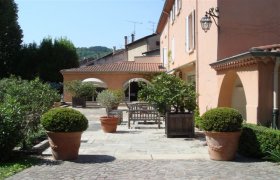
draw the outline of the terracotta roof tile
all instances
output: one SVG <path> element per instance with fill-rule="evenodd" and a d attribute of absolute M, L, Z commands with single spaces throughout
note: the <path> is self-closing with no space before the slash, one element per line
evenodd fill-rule
<path fill-rule="evenodd" d="M 117 72 L 136 72 L 140 73 L 157 72 L 166 72 L 166 70 L 161 63 L 144 63 L 126 62 L 121 62 L 117 63 L 113 63 L 97 65 L 69 69 L 61 70 L 62 73 L 73 72 Z"/>
<path fill-rule="evenodd" d="M 271 52 L 280 52 L 280 44 L 274 44 L 270 45 L 267 45 L 263 46 L 253 47 L 249 50 L 251 51 L 256 51 Z"/>

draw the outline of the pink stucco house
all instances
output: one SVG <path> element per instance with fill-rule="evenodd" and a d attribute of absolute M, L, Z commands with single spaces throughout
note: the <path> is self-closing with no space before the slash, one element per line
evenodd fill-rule
<path fill-rule="evenodd" d="M 188 82 L 195 80 L 200 112 L 203 113 L 207 110 L 219 106 L 226 106 L 238 109 L 246 120 L 251 123 L 269 125 L 273 122 L 273 119 L 278 120 L 277 114 L 279 106 L 279 90 L 278 86 L 279 82 L 279 76 L 280 46 L 280 37 L 279 33 L 280 25 L 279 21 L 280 17 L 280 0 L 209 0 L 205 1 L 199 0 L 166 0 L 157 27 L 157 33 L 160 34 L 161 60 L 169 73 L 175 74 Z M 214 8 L 213 17 L 208 16 L 212 22 L 211 28 L 206 32 L 202 29 L 200 21 L 212 7 Z"/>

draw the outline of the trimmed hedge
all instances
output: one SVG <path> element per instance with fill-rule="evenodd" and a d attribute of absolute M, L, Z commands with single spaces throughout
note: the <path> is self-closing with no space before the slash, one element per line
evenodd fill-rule
<path fill-rule="evenodd" d="M 238 152 L 243 155 L 245 156 L 259 158 L 269 156 L 269 152 L 273 151 L 272 150 L 280 152 L 280 132 L 279 130 L 275 130 L 265 127 L 252 124 L 244 124 L 242 129 L 242 133 L 240 139 Z"/>
<path fill-rule="evenodd" d="M 53 108 L 44 114 L 41 118 L 41 123 L 44 128 L 48 131 L 57 132 L 79 132 L 84 131 L 87 129 L 88 125 L 88 121 L 86 117 L 83 114 L 76 110 L 68 108 Z"/>
<path fill-rule="evenodd" d="M 233 132 L 241 130 L 243 120 L 242 116 L 236 109 L 224 107 L 219 107 L 210 110 L 206 112 L 202 115 L 202 121 L 200 122 L 200 126 L 203 130 L 207 131 L 226 132 Z"/>

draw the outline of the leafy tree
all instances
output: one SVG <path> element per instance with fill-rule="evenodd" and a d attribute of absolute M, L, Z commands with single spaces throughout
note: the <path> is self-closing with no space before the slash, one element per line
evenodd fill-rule
<path fill-rule="evenodd" d="M 38 65 L 39 67 L 38 51 L 38 47 L 36 43 L 29 43 L 31 44 L 26 45 L 28 44 L 23 45 L 18 55 L 17 61 L 18 60 L 17 64 L 14 66 L 14 70 L 13 74 L 14 74 L 21 77 L 23 79 L 31 80 L 34 79 L 39 76 L 39 72 Z"/>
<path fill-rule="evenodd" d="M 138 95 L 140 99 L 144 100 L 152 104 L 156 105 L 159 111 L 164 114 L 166 111 L 170 109 L 177 113 L 179 112 L 183 112 L 187 109 L 190 113 L 195 109 L 196 105 L 196 94 L 194 84 L 187 84 L 181 79 L 173 75 L 169 75 L 165 73 L 162 73 L 154 78 L 151 83 L 151 85 L 146 85 L 140 90 Z"/>
<path fill-rule="evenodd" d="M 76 49 L 78 55 L 80 60 L 82 60 L 84 58 L 92 58 L 97 59 L 102 57 L 112 52 L 112 49 L 106 48 L 108 47 L 98 46 L 94 46 L 87 48 L 85 47 L 81 47 Z"/>
<path fill-rule="evenodd" d="M 23 34 L 22 36 L 22 31 L 19 25 L 17 20 L 18 20 L 17 12 L 18 12 L 17 6 L 14 0 L 1 0 L 0 3 L 0 69 L 1 69 L 0 73 L 0 77 L 4 77 L 9 75 L 13 70 L 13 68 L 16 62 L 16 58 L 15 57 L 16 55 L 19 51 L 21 46 L 22 40 Z"/>
<path fill-rule="evenodd" d="M 78 67 L 79 65 L 78 58 L 75 47 L 71 41 L 65 38 L 55 39 L 54 41 L 50 38 L 44 38 L 39 47 L 38 55 L 39 63 L 39 70 L 40 78 L 45 81 L 56 82 L 62 82 L 63 78 L 60 72 L 60 70 L 65 69 Z"/>

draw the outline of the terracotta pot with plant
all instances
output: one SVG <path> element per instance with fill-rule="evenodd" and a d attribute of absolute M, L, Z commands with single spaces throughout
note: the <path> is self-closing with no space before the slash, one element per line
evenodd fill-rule
<path fill-rule="evenodd" d="M 106 108 L 106 112 L 107 116 L 103 116 L 100 118 L 101 124 L 101 126 L 104 132 L 106 132 L 111 133 L 116 132 L 117 126 L 119 120 L 118 118 L 114 116 L 110 116 L 109 113 L 112 110 L 120 103 L 121 99 L 121 98 L 116 95 L 112 90 L 105 90 L 103 91 L 97 95 L 97 101 L 101 106 Z"/>
<path fill-rule="evenodd" d="M 93 83 L 89 82 L 83 82 L 79 80 L 73 80 L 75 81 L 70 81 L 65 84 L 65 90 L 71 94 L 72 96 L 72 106 L 75 107 L 79 106 L 86 107 L 86 98 L 94 96 L 96 88 Z"/>
<path fill-rule="evenodd" d="M 153 78 L 151 84 L 143 87 L 138 94 L 139 98 L 152 104 L 156 107 L 161 114 L 166 116 L 165 127 L 167 137 L 182 136 L 194 137 L 194 124 L 193 111 L 196 106 L 196 98 L 195 87 L 193 83 L 187 84 L 181 79 L 178 77 L 164 73 Z"/>
<path fill-rule="evenodd" d="M 225 161 L 234 159 L 238 148 L 239 140 L 241 133 L 242 124 L 243 120 L 242 115 L 236 110 L 232 108 L 221 107 L 213 109 L 206 112 L 202 115 L 202 120 L 200 126 L 205 132 L 209 155 L 210 155 L 210 159 L 215 160 L 220 160 Z"/>
<path fill-rule="evenodd" d="M 41 119 L 41 123 L 44 128 L 47 132 L 50 146 L 52 150 L 52 154 L 54 159 L 59 160 L 73 160 L 78 158 L 78 154 L 80 145 L 81 137 L 82 132 L 86 130 L 88 126 L 88 121 L 86 117 L 78 111 L 73 109 L 65 108 L 54 108 L 42 115 Z"/>

